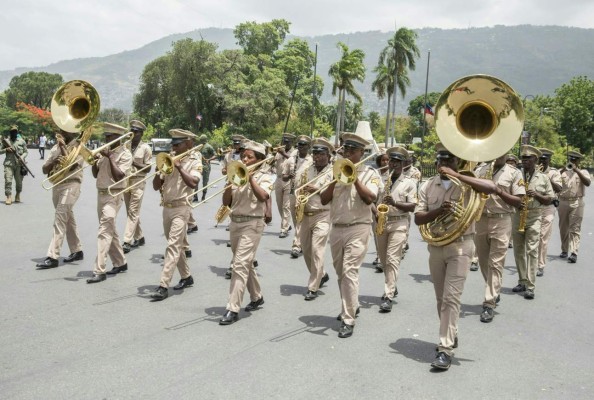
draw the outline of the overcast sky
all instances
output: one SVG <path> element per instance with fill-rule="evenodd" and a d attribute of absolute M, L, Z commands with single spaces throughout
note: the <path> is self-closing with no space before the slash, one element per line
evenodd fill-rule
<path fill-rule="evenodd" d="M 231 28 L 244 21 L 264 22 L 276 18 L 284 18 L 291 22 L 291 33 L 297 35 L 314 35 L 376 30 L 387 31 L 395 30 L 393 26 L 415 28 L 429 27 L 458 28 L 527 24 L 538 25 L 555 25 L 594 28 L 594 1 L 590 0 L 392 0 L 304 0 L 296 1 L 274 0 L 28 0 L 4 2 L 0 15 L 0 71 L 20 67 L 36 67 L 67 59 L 108 55 L 134 49 L 170 34 L 188 32 L 196 29 L 212 27 Z"/>

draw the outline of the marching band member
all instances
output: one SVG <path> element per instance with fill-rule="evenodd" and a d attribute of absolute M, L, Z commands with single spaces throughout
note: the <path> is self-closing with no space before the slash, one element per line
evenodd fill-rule
<path fill-rule="evenodd" d="M 388 177 L 383 199 L 377 201 L 388 205 L 388 212 L 386 216 L 386 224 L 383 234 L 377 236 L 378 253 L 385 277 L 385 286 L 380 307 L 380 312 L 390 312 L 392 308 L 392 300 L 398 292 L 396 288 L 400 264 L 409 230 L 409 213 L 414 211 L 417 201 L 417 182 L 403 173 L 403 167 L 408 155 L 407 150 L 402 147 L 392 147 L 386 151 L 389 158 L 389 169 L 391 173 Z"/>
<path fill-rule="evenodd" d="M 314 300 L 318 296 L 317 291 L 329 280 L 329 276 L 324 270 L 324 256 L 330 228 L 330 206 L 321 204 L 320 193 L 309 198 L 304 208 L 303 219 L 300 224 L 300 236 L 304 259 L 309 272 L 308 290 L 304 297 L 306 301 Z M 317 138 L 313 140 L 312 151 L 313 163 L 304 172 L 307 182 L 314 181 L 295 194 L 307 196 L 332 181 L 332 165 L 329 161 L 334 150 L 334 146 L 324 138 Z"/>
<path fill-rule="evenodd" d="M 231 162 L 240 160 L 241 156 L 241 145 L 242 141 L 247 139 L 241 135 L 236 134 L 232 135 L 232 139 L 233 147 L 232 151 L 226 153 L 222 163 L 222 174 L 226 176 L 227 170 L 227 165 Z"/>
<path fill-rule="evenodd" d="M 352 336 L 354 329 L 356 315 L 358 310 L 359 274 L 359 269 L 367 252 L 373 218 L 372 213 L 372 204 L 376 200 L 381 184 L 379 174 L 373 169 L 361 163 L 354 172 L 357 176 L 354 182 L 349 185 L 337 185 L 335 180 L 321 194 L 321 204 L 325 205 L 331 202 L 331 213 L 332 229 L 329 237 L 334 267 L 337 273 L 342 305 L 342 311 L 338 318 L 343 320 L 337 337 L 344 338 Z M 344 133 L 342 137 L 344 141 L 344 157 L 348 159 L 355 164 L 363 158 L 365 147 L 371 143 L 361 137 L 351 133 Z"/>
<path fill-rule="evenodd" d="M 92 166 L 92 172 L 96 180 L 96 185 L 98 192 L 98 200 L 97 210 L 99 219 L 98 242 L 98 250 L 93 273 L 93 277 L 86 281 L 90 284 L 106 280 L 106 259 L 108 254 L 114 266 L 112 270 L 107 273 L 113 275 L 127 271 L 128 268 L 122 247 L 119 240 L 115 222 L 118 213 L 123 201 L 123 193 L 112 197 L 108 191 L 108 187 L 116 182 L 121 181 L 121 184 L 112 189 L 123 190 L 126 184 L 124 178 L 129 172 L 132 165 L 132 154 L 126 147 L 117 142 L 100 152 L 102 157 Z M 107 143 L 113 141 L 127 132 L 125 128 L 115 124 L 103 123 L 105 139 Z"/>
<path fill-rule="evenodd" d="M 37 264 L 37 268 L 44 269 L 57 267 L 59 263 L 59 257 L 65 236 L 71 254 L 62 260 L 66 263 L 83 260 L 84 256 L 75 218 L 73 208 L 80 195 L 83 176 L 82 167 L 83 161 L 82 157 L 78 156 L 74 165 L 67 171 L 70 175 L 75 169 L 79 169 L 74 175 L 53 187 L 52 192 L 52 198 L 55 209 L 55 214 L 53 226 L 53 236 L 47 252 L 47 257 L 42 263 Z M 78 133 L 72 133 L 61 130 L 57 137 L 57 142 L 50 151 L 49 156 L 42 168 L 43 173 L 49 176 L 50 172 L 60 164 L 60 157 L 65 157 L 79 144 L 75 139 Z"/>
<path fill-rule="evenodd" d="M 543 276 L 546 263 L 548 244 L 551 236 L 554 217 L 556 209 L 555 205 L 552 204 L 543 208 L 542 213 L 541 230 L 539 244 L 539 255 L 537 276 Z M 542 173 L 547 174 L 556 197 L 562 189 L 561 173 L 555 168 L 550 167 L 550 162 L 553 152 L 545 148 L 540 148 L 541 156 L 539 159 L 539 163 L 542 168 Z M 557 205 L 559 204 L 557 199 Z"/>
<path fill-rule="evenodd" d="M 168 296 L 168 289 L 176 266 L 182 279 L 173 289 L 179 290 L 192 286 L 194 282 L 187 261 L 184 246 L 187 242 L 187 226 L 191 208 L 187 203 L 186 199 L 198 185 L 202 172 L 202 162 L 199 152 L 193 152 L 188 155 L 174 162 L 174 170 L 170 175 L 156 174 L 153 180 L 153 189 L 162 193 L 163 213 L 163 223 L 164 233 L 168 243 L 165 255 L 159 286 L 151 296 L 154 300 L 165 300 Z M 173 129 L 168 132 L 172 138 L 172 149 L 175 154 L 181 154 L 193 148 L 193 140 L 197 137 L 192 132 L 180 129 Z"/>
<path fill-rule="evenodd" d="M 123 194 L 127 215 L 127 221 L 124 236 L 124 242 L 122 246 L 124 253 L 128 253 L 131 249 L 145 244 L 145 239 L 140 224 L 140 211 L 145 190 L 146 182 L 137 185 L 132 189 L 127 191 Z M 131 143 L 131 151 L 133 158 L 131 175 L 138 171 L 143 171 L 136 174 L 128 179 L 128 184 L 132 185 L 140 180 L 145 179 L 147 173 L 150 172 L 150 164 L 152 157 L 152 151 L 149 145 L 141 140 L 146 127 L 141 121 L 133 120 L 130 123 L 130 129 L 134 134 Z"/>
<path fill-rule="evenodd" d="M 279 149 L 276 154 L 274 160 L 274 165 L 276 169 L 277 175 L 275 186 L 275 197 L 281 220 L 281 230 L 278 238 L 283 238 L 287 237 L 290 226 L 289 220 L 291 216 L 290 187 L 290 181 L 282 179 L 285 168 L 284 166 L 291 158 L 295 158 L 298 150 L 292 148 L 293 142 L 295 135 L 288 133 L 284 133 L 282 136 L 282 143 L 284 147 Z"/>
<path fill-rule="evenodd" d="M 246 286 L 250 296 L 250 304 L 244 309 L 248 312 L 257 310 L 264 302 L 258 278 L 253 263 L 255 256 L 266 222 L 266 202 L 273 188 L 273 179 L 266 168 L 256 170 L 249 174 L 247 183 L 241 186 L 229 185 L 223 194 L 223 203 L 231 208 L 230 240 L 233 254 L 232 271 L 229 293 L 229 298 L 225 313 L 219 321 L 219 325 L 228 325 L 237 321 Z M 242 152 L 242 161 L 247 167 L 265 159 L 266 149 L 262 144 L 248 140 L 241 144 L 245 146 Z"/>
<path fill-rule="evenodd" d="M 382 184 L 387 181 L 389 174 L 389 163 L 390 159 L 387 153 L 385 148 L 380 149 L 380 154 L 375 158 L 375 162 L 380 178 Z M 373 204 L 372 211 L 375 217 L 372 224 L 373 235 L 374 237 L 374 242 L 376 250 L 376 257 L 373 264 L 377 273 L 383 273 L 383 267 L 379 259 L 379 254 L 377 237 L 376 230 L 377 208 L 377 204 Z M 376 202 L 380 202 L 381 200 L 378 195 Z M 384 190 L 383 185 L 380 189 L 380 193 Z"/>

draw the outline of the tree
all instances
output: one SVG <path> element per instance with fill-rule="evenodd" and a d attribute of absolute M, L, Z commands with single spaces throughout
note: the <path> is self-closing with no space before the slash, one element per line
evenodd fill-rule
<path fill-rule="evenodd" d="M 365 54 L 362 50 L 358 49 L 350 51 L 346 44 L 339 42 L 337 45 L 341 52 L 341 59 L 331 65 L 328 73 L 333 80 L 332 95 L 338 94 L 338 120 L 336 126 L 336 136 L 335 141 L 338 145 L 338 140 L 339 132 L 344 129 L 344 117 L 346 97 L 347 94 L 355 98 L 358 102 L 362 102 L 362 98 L 356 90 L 353 84 L 354 80 L 362 82 L 365 77 L 365 69 L 364 60 Z"/>
<path fill-rule="evenodd" d="M 237 44 L 242 47 L 246 54 L 256 56 L 261 54 L 265 54 L 271 56 L 277 50 L 284 40 L 289 31 L 290 22 L 283 19 L 275 19 L 270 22 L 262 23 L 258 23 L 254 21 L 241 23 L 234 28 L 234 35 L 237 40 Z"/>
<path fill-rule="evenodd" d="M 410 85 L 410 81 L 408 77 L 408 70 L 413 71 L 416 67 L 416 58 L 420 57 L 420 52 L 415 42 L 418 36 L 413 30 L 404 27 L 396 31 L 393 37 L 388 40 L 388 44 L 380 53 L 378 63 L 387 66 L 394 77 L 392 81 L 393 87 L 392 118 L 386 118 L 394 124 L 397 88 L 399 88 L 403 99 L 406 92 L 406 87 Z M 388 140 L 388 135 L 386 135 L 386 147 Z"/>
<path fill-rule="evenodd" d="M 108 109 L 101 110 L 97 118 L 98 121 L 105 122 L 114 123 L 123 126 L 127 126 L 129 121 L 128 115 L 124 111 L 120 109 L 114 108 L 106 108 Z"/>
<path fill-rule="evenodd" d="M 414 124 L 415 128 L 413 136 L 418 137 L 422 137 L 422 132 L 423 120 L 425 117 L 424 109 L 425 103 L 425 94 L 418 96 L 410 101 L 407 111 L 408 114 L 411 118 Z M 431 92 L 427 94 L 427 102 L 435 111 L 435 106 L 441 94 L 440 92 Z"/>
<path fill-rule="evenodd" d="M 42 109 L 49 109 L 54 92 L 65 82 L 60 74 L 52 74 L 45 72 L 36 72 L 30 71 L 12 78 L 6 91 L 6 104 L 9 108 L 16 109 L 17 102 L 22 102 L 27 104 L 31 104 Z"/>
<path fill-rule="evenodd" d="M 557 118 L 560 133 L 565 136 L 570 144 L 580 149 L 581 153 L 590 153 L 593 147 L 594 123 L 594 110 L 591 108 L 594 103 L 594 81 L 591 80 L 584 76 L 574 77 L 569 83 L 564 84 L 555 91 L 556 95 L 556 103 L 555 114 Z"/>

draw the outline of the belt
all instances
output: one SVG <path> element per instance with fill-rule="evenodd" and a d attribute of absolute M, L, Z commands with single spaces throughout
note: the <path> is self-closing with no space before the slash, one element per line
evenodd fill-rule
<path fill-rule="evenodd" d="M 388 216 L 387 219 L 388 222 L 390 222 L 403 219 L 406 219 L 410 216 L 407 214 L 403 214 L 399 215 L 393 216 Z"/>
<path fill-rule="evenodd" d="M 581 196 L 577 196 L 579 197 L 570 197 L 560 198 L 560 200 L 565 201 L 574 201 L 579 199 L 583 197 Z"/>
<path fill-rule="evenodd" d="M 231 218 L 232 222 L 238 223 L 252 221 L 250 220 L 255 220 L 259 219 L 262 220 L 265 218 L 262 216 L 256 216 L 238 215 L 234 215 L 232 214 L 230 218 Z"/>
<path fill-rule="evenodd" d="M 503 218 L 507 217 L 511 215 L 510 213 L 483 213 L 482 216 L 489 218 Z"/>
<path fill-rule="evenodd" d="M 181 207 L 179 206 L 187 205 L 186 201 L 184 200 L 173 200 L 175 201 L 167 202 L 163 202 L 163 207 L 170 208 Z"/>
<path fill-rule="evenodd" d="M 356 222 L 352 223 L 344 223 L 346 224 L 338 223 L 334 223 L 333 226 L 342 228 L 343 227 L 349 227 L 351 226 L 364 224 L 368 225 L 372 224 L 369 222 Z"/>
<path fill-rule="evenodd" d="M 469 234 L 463 235 L 456 239 L 454 242 L 463 242 L 467 240 L 475 238 L 474 237 L 474 233 Z"/>
<path fill-rule="evenodd" d="M 77 183 L 81 184 L 82 183 L 81 180 L 72 178 L 73 179 L 68 179 L 60 183 L 60 185 L 62 185 L 68 183 Z"/>
<path fill-rule="evenodd" d="M 304 212 L 305 217 L 306 216 L 313 216 L 324 212 L 328 212 L 329 210 L 330 209 L 325 209 L 323 210 L 318 210 L 306 212 Z"/>

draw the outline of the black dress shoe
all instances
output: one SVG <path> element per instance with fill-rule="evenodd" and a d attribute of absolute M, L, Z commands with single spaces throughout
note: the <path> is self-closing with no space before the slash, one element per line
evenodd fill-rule
<path fill-rule="evenodd" d="M 372 265 L 377 265 L 379 261 L 379 259 L 377 256 L 376 258 L 372 263 Z"/>
<path fill-rule="evenodd" d="M 544 274 L 544 270 L 542 269 L 538 269 L 536 273 L 537 278 L 538 277 L 542 277 Z"/>
<path fill-rule="evenodd" d="M 71 253 L 70 255 L 64 258 L 63 262 L 67 263 L 75 261 L 83 260 L 84 259 L 84 255 L 83 251 L 79 251 L 77 252 Z"/>
<path fill-rule="evenodd" d="M 521 292 L 524 292 L 526 289 L 525 285 L 521 284 L 519 284 L 511 290 L 514 292 L 517 293 Z"/>
<path fill-rule="evenodd" d="M 40 269 L 48 269 L 58 267 L 59 263 L 59 261 L 50 257 L 46 257 L 46 259 L 41 263 L 36 264 L 36 267 Z"/>
<path fill-rule="evenodd" d="M 577 254 L 575 253 L 571 253 L 571 254 L 568 259 L 568 263 L 576 263 L 577 261 Z"/>
<path fill-rule="evenodd" d="M 198 226 L 193 226 L 195 227 L 188 227 L 187 232 L 189 234 L 195 232 L 199 231 L 198 230 Z"/>
<path fill-rule="evenodd" d="M 253 264 L 252 262 L 254 268 L 257 268 L 258 266 L 259 265 L 257 260 L 253 260 Z"/>
<path fill-rule="evenodd" d="M 483 307 L 483 310 L 480 316 L 480 321 L 486 323 L 488 323 L 492 321 L 494 317 L 494 311 L 492 308 L 488 307 Z"/>
<path fill-rule="evenodd" d="M 347 323 L 342 323 L 342 324 L 339 330 L 338 335 L 339 338 L 347 338 L 353 336 L 354 326 L 346 324 Z"/>
<path fill-rule="evenodd" d="M 144 246 L 145 244 L 145 239 L 144 237 L 140 237 L 142 238 L 138 239 L 138 246 Z"/>
<path fill-rule="evenodd" d="M 219 325 L 229 325 L 237 321 L 238 319 L 238 313 L 237 313 L 227 310 L 225 314 L 222 317 L 219 322 Z"/>
<path fill-rule="evenodd" d="M 131 248 L 135 248 L 139 247 L 139 243 L 138 240 L 133 240 L 131 244 L 130 245 Z"/>
<path fill-rule="evenodd" d="M 383 273 L 383 264 L 382 266 L 381 262 L 378 262 L 375 267 L 375 272 L 378 273 Z"/>
<path fill-rule="evenodd" d="M 407 242 L 404 248 L 404 252 L 407 252 L 409 250 L 409 246 L 408 242 Z"/>
<path fill-rule="evenodd" d="M 231 279 L 232 275 L 232 269 L 230 266 L 225 273 L 225 279 Z"/>
<path fill-rule="evenodd" d="M 568 257 L 568 253 L 566 252 L 562 252 L 559 257 L 562 258 L 566 258 Z"/>
<path fill-rule="evenodd" d="M 258 310 L 260 305 L 264 304 L 264 300 L 262 296 L 260 299 L 251 302 L 246 306 L 245 311 L 249 312 Z"/>
<path fill-rule="evenodd" d="M 323 277 L 322 276 L 321 281 L 319 287 L 320 288 L 326 283 L 330 280 L 329 276 L 326 272 Z"/>
<path fill-rule="evenodd" d="M 91 278 L 87 279 L 87 283 L 89 284 L 101 282 L 106 280 L 106 274 L 96 274 Z"/>
<path fill-rule="evenodd" d="M 226 247 L 231 247 L 231 242 L 227 242 Z"/>
<path fill-rule="evenodd" d="M 185 250 L 185 257 L 187 258 L 191 258 L 192 256 L 192 251 L 190 250 Z"/>
<path fill-rule="evenodd" d="M 388 313 L 391 312 L 392 308 L 392 300 L 387 298 L 382 299 L 384 300 L 380 305 L 380 312 L 384 313 Z"/>
<path fill-rule="evenodd" d="M 151 295 L 151 298 L 157 300 L 163 300 L 167 298 L 168 296 L 168 289 L 164 287 L 159 286 Z"/>
<path fill-rule="evenodd" d="M 192 276 L 189 276 L 186 278 L 181 279 L 179 283 L 175 286 L 174 286 L 173 290 L 181 290 L 187 287 L 189 287 L 193 285 L 194 283 Z"/>
<path fill-rule="evenodd" d="M 500 295 L 498 295 L 496 299 L 496 303 L 497 305 L 500 301 Z"/>
<path fill-rule="evenodd" d="M 356 317 L 360 314 L 360 308 L 359 306 L 356 310 L 355 318 Z M 343 320 L 342 319 L 342 314 L 339 314 L 336 319 L 339 321 Z"/>
<path fill-rule="evenodd" d="M 535 295 L 534 290 L 532 289 L 527 289 L 524 294 L 524 298 L 527 299 L 534 299 Z"/>
<path fill-rule="evenodd" d="M 122 244 L 122 248 L 125 255 L 131 251 L 131 244 L 129 243 L 125 242 Z"/>
<path fill-rule="evenodd" d="M 299 257 L 299 251 L 295 249 L 293 249 L 290 254 L 291 258 L 296 259 Z"/>
<path fill-rule="evenodd" d="M 286 238 L 288 235 L 288 233 L 286 232 L 281 231 L 279 235 L 279 238 Z"/>
<path fill-rule="evenodd" d="M 128 269 L 127 263 L 122 266 L 118 267 L 113 267 L 112 270 L 108 271 L 107 274 L 112 275 L 114 275 L 127 271 Z"/>
<path fill-rule="evenodd" d="M 318 296 L 317 292 L 311 291 L 311 290 L 307 292 L 305 296 L 304 296 L 306 301 L 310 301 L 313 300 L 318 297 Z"/>
<path fill-rule="evenodd" d="M 432 362 L 431 367 L 438 369 L 445 370 L 449 369 L 451 365 L 451 356 L 448 355 L 444 352 L 438 352 L 436 357 L 434 361 Z"/>
<path fill-rule="evenodd" d="M 470 271 L 478 271 L 479 267 L 478 263 L 474 262 L 472 262 L 470 267 Z"/>

